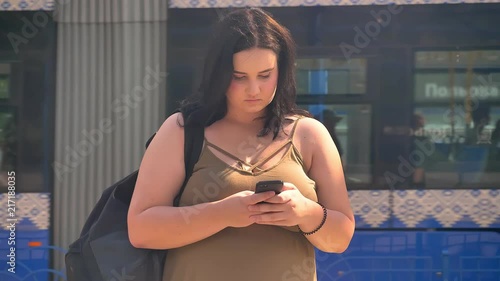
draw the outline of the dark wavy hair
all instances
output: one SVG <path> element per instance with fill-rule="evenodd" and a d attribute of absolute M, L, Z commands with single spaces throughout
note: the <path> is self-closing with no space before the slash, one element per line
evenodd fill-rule
<path fill-rule="evenodd" d="M 258 136 L 264 136 L 273 131 L 273 140 L 282 129 L 286 115 L 295 114 L 311 116 L 307 111 L 299 109 L 295 103 L 296 93 L 295 68 L 295 44 L 288 30 L 273 19 L 271 15 L 259 8 L 246 8 L 233 11 L 218 22 L 215 35 L 209 47 L 204 66 L 203 74 L 199 91 L 181 103 L 180 109 L 185 119 L 184 125 L 202 126 L 206 127 L 223 118 L 227 112 L 226 92 L 231 82 L 233 74 L 233 55 L 241 51 L 257 47 L 271 50 L 277 55 L 278 71 L 278 77 L 276 93 L 272 102 L 267 106 L 265 116 L 261 117 L 264 121 L 264 127 Z"/>

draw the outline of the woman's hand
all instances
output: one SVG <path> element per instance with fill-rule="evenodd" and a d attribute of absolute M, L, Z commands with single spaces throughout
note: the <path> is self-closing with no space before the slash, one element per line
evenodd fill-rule
<path fill-rule="evenodd" d="M 257 211 L 251 211 L 248 206 L 254 206 L 258 203 L 269 199 L 275 196 L 274 192 L 270 191 L 261 193 L 255 193 L 252 191 L 246 190 L 234 194 L 225 198 L 220 201 L 222 209 L 221 212 L 223 212 L 223 217 L 227 218 L 227 222 L 228 226 L 233 227 L 245 227 L 250 225 L 256 222 L 250 217 L 253 215 L 260 214 L 263 212 Z"/>
<path fill-rule="evenodd" d="M 302 224 L 309 214 L 311 209 L 315 207 L 314 204 L 318 205 L 311 200 L 303 196 L 301 193 L 293 184 L 285 182 L 281 193 L 274 196 L 264 201 L 264 203 L 248 206 L 248 210 L 257 213 L 253 215 L 250 218 L 254 223 L 281 226 L 293 226 Z"/>

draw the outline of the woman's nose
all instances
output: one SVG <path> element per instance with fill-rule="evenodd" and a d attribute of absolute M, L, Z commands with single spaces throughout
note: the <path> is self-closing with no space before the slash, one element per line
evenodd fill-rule
<path fill-rule="evenodd" d="M 255 96 L 259 94 L 260 92 L 260 87 L 258 83 L 256 82 L 250 82 L 247 88 L 247 93 L 250 95 Z"/>

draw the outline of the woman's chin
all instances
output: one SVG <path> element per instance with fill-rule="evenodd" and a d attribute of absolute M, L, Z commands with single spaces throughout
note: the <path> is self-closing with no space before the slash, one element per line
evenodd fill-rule
<path fill-rule="evenodd" d="M 252 108 L 247 108 L 244 110 L 241 111 L 244 112 L 248 114 L 258 114 L 264 112 L 265 108 L 261 107 L 256 107 Z"/>

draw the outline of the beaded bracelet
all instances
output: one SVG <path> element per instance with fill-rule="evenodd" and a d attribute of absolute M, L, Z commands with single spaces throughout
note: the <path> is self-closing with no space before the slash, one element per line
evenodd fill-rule
<path fill-rule="evenodd" d="M 304 232 L 298 227 L 300 232 L 304 235 L 310 235 L 315 233 L 323 226 L 326 221 L 327 217 L 327 210 L 321 203 L 317 202 L 322 208 L 323 210 L 323 216 L 322 220 L 320 224 L 317 228 L 310 232 Z"/>

